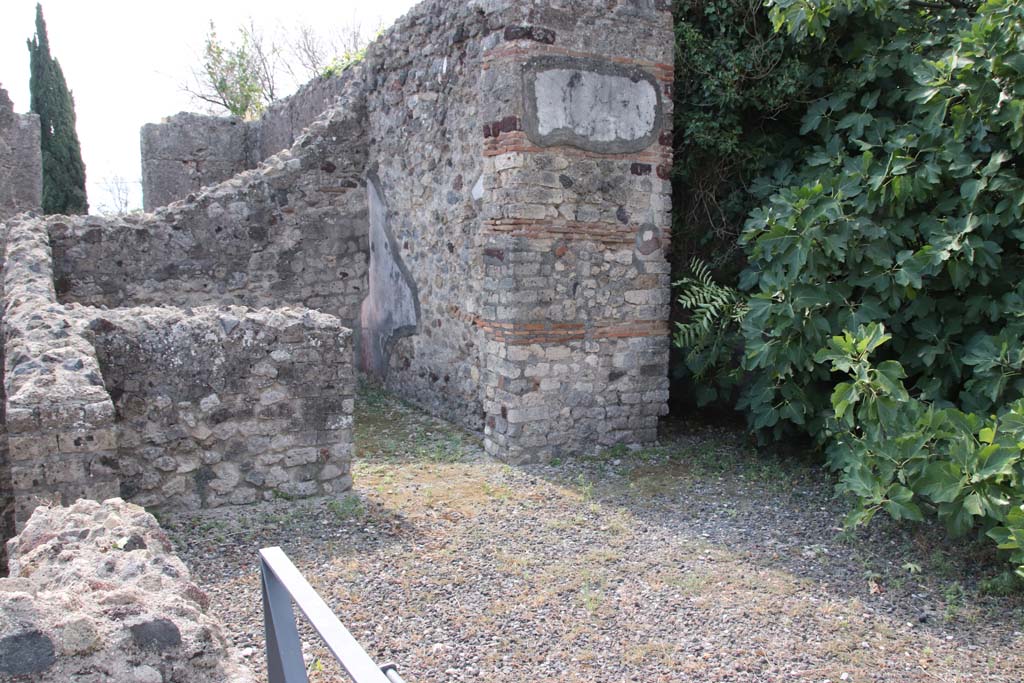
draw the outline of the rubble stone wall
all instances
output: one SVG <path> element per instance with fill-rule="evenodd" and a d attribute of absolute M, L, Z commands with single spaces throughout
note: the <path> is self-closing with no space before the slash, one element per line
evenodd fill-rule
<path fill-rule="evenodd" d="M 3 341 L 8 491 L 0 490 L 2 507 L 12 506 L 14 527 L 21 528 L 37 505 L 49 502 L 68 504 L 79 498 L 105 499 L 119 494 L 155 507 L 182 509 L 246 503 L 279 495 L 300 497 L 349 489 L 354 381 L 350 332 L 335 316 L 300 308 L 259 309 L 220 306 L 190 309 L 140 307 L 107 309 L 57 301 L 49 235 L 94 224 L 92 218 L 36 218 L 21 216 L 5 223 Z"/>
<path fill-rule="evenodd" d="M 336 76 L 315 78 L 299 88 L 293 95 L 277 100 L 269 105 L 257 121 L 252 123 L 257 132 L 256 162 L 262 161 L 285 149 L 289 149 L 308 126 L 325 112 L 335 106 L 345 95 L 354 72 L 346 71 Z"/>
<path fill-rule="evenodd" d="M 351 487 L 350 471 L 355 380 L 351 359 L 351 333 L 332 316 L 302 309 L 252 310 L 238 307 L 185 309 L 141 308 L 92 311 L 84 333 L 95 345 L 106 388 L 114 399 L 118 425 L 117 458 L 122 496 L 148 508 L 193 509 L 268 500 L 280 495 L 301 497 L 344 491 Z"/>
<path fill-rule="evenodd" d="M 51 500 L 66 504 L 80 497 L 102 499 L 117 495 L 120 486 L 116 468 L 116 436 L 113 405 L 104 387 L 95 350 L 76 327 L 73 312 L 57 303 L 53 285 L 49 243 L 38 219 L 12 219 L 7 223 L 3 314 L 5 409 L 9 465 L 17 527 L 22 526 L 38 504 Z"/>
<path fill-rule="evenodd" d="M 143 204 L 147 212 L 197 193 L 201 188 L 227 180 L 244 171 L 256 168 L 261 162 L 284 150 L 289 149 L 306 128 L 345 94 L 349 74 L 344 73 L 334 77 L 313 79 L 292 95 L 271 103 L 258 120 L 247 121 L 238 117 L 209 115 L 184 112 L 168 117 L 159 123 L 144 125 L 140 131 Z"/>
<path fill-rule="evenodd" d="M 140 507 L 114 499 L 101 503 L 83 499 L 67 507 L 39 507 L 18 537 L 10 541 L 10 578 L 0 578 L 0 679 L 48 683 L 126 681 L 141 683 L 254 683 L 255 678 L 226 643 L 221 622 L 207 613 L 209 599 L 191 580 L 189 570 L 173 552 L 170 542 L 153 517 Z"/>
<path fill-rule="evenodd" d="M 366 162 L 365 111 L 359 90 L 351 92 L 346 109 L 330 112 L 308 128 L 292 148 L 268 159 L 263 165 L 150 214 L 120 219 L 92 217 L 64 218 L 50 222 L 57 291 L 61 301 L 108 307 L 157 305 L 190 306 L 225 304 L 265 307 L 300 305 L 334 315 L 347 326 L 353 326 L 366 290 L 368 244 L 366 194 L 363 175 Z"/>
<path fill-rule="evenodd" d="M 378 187 L 370 195 L 371 246 L 370 291 L 361 311 L 362 363 L 375 372 L 383 363 L 389 387 L 435 412 L 484 431 L 487 450 L 510 461 L 536 460 L 623 443 L 640 444 L 655 440 L 658 416 L 666 412 L 670 278 L 666 256 L 669 234 L 671 142 L 672 26 L 669 4 L 652 0 L 617 0 L 599 5 L 581 0 L 453 3 L 435 0 L 422 3 L 371 46 L 362 66 L 368 86 L 370 161 Z"/>
<path fill-rule="evenodd" d="M 6 91 L 0 87 L 0 221 L 24 211 L 37 210 L 41 207 L 42 191 L 42 164 L 40 144 L 40 125 L 38 116 L 34 114 L 16 114 Z"/>
<path fill-rule="evenodd" d="M 481 207 L 475 189 L 482 170 L 480 131 L 480 81 L 484 41 L 491 28 L 482 4 L 428 0 L 406 15 L 371 45 L 361 66 L 367 85 L 367 109 L 377 114 L 369 119 L 370 157 L 374 174 L 371 229 L 381 236 L 371 256 L 371 271 L 381 270 L 385 277 L 371 278 L 370 291 L 362 309 L 361 334 L 364 366 L 383 378 L 393 391 L 433 412 L 480 431 L 483 419 L 480 389 L 481 335 L 475 326 L 480 272 L 480 253 L 475 242 Z"/>
<path fill-rule="evenodd" d="M 666 255 L 669 237 L 673 52 L 671 8 L 668 0 L 527 0 L 425 0 L 369 46 L 364 61 L 346 71 L 341 81 L 362 95 L 335 99 L 335 113 L 350 112 L 353 101 L 364 107 L 365 191 L 369 268 L 358 321 L 360 366 L 401 395 L 435 413 L 484 432 L 488 451 L 510 460 L 537 460 L 624 443 L 646 444 L 656 439 L 657 419 L 667 410 L 670 276 Z"/>
<path fill-rule="evenodd" d="M 202 187 L 225 180 L 245 170 L 255 168 L 258 145 L 254 131 L 249 123 L 237 117 L 212 116 L 183 112 L 166 119 L 158 124 L 147 124 L 142 127 L 140 137 L 141 144 L 143 201 L 145 211 L 150 211 L 199 191 Z"/>

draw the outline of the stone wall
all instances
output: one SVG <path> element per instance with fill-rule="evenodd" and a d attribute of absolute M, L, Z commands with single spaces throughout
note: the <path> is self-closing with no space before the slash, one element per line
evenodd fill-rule
<path fill-rule="evenodd" d="M 671 107 L 673 45 L 670 3 L 659 0 L 620 0 L 599 4 L 587 2 L 537 2 L 516 4 L 485 53 L 481 89 L 492 96 L 482 99 L 483 140 L 483 215 L 479 237 L 484 261 L 478 325 L 486 337 L 483 378 L 487 449 L 511 460 L 534 459 L 620 443 L 641 444 L 656 440 L 658 416 L 667 412 L 670 272 L 665 256 L 670 229 Z"/>
<path fill-rule="evenodd" d="M 487 450 L 510 461 L 541 459 L 623 443 L 651 443 L 667 401 L 669 268 L 666 257 L 670 211 L 672 26 L 669 4 L 652 0 L 564 1 L 450 3 L 425 1 L 369 47 L 364 65 L 370 121 L 370 159 L 380 188 L 370 191 L 371 245 L 385 247 L 371 253 L 369 293 L 362 316 L 363 361 L 373 371 L 383 364 L 390 388 L 437 413 L 484 430 Z M 387 311 L 405 311 L 399 320 L 387 320 Z"/>
<path fill-rule="evenodd" d="M 340 358 L 356 345 L 361 366 L 404 398 L 484 433 L 487 451 L 509 461 L 542 460 L 619 444 L 652 443 L 668 397 L 669 230 L 671 142 L 672 24 L 668 3 L 661 0 L 529 0 L 426 0 L 373 43 L 362 63 L 346 71 L 337 100 L 286 149 L 251 169 L 146 215 L 126 218 L 63 217 L 12 224 L 7 256 L 23 265 L 24 277 L 8 267 L 5 322 L 8 426 L 15 497 L 49 492 L 65 499 L 77 488 L 116 486 L 148 504 L 211 505 L 346 487 L 351 385 Z M 325 351 L 316 325 L 294 341 L 261 313 L 196 308 L 231 305 L 255 308 L 301 306 L 334 316 L 359 334 Z M 304 350 L 302 358 L 278 362 L 272 356 L 293 341 Z M 42 404 L 66 386 L 69 398 Z M 339 461 L 322 453 L 340 443 Z M 240 330 L 269 336 L 258 344 Z"/>
<path fill-rule="evenodd" d="M 54 293 L 49 243 L 38 219 L 23 218 L 7 222 L 4 280 L 3 336 L 4 340 L 5 419 L 16 525 L 23 525 L 37 505 L 50 501 L 69 503 L 80 497 L 101 499 L 118 495 L 119 481 L 116 471 L 116 438 L 113 403 L 105 390 L 95 351 L 76 326 L 73 312 L 58 304 Z"/>
<path fill-rule="evenodd" d="M 352 418 L 355 382 L 351 359 L 351 333 L 332 316 L 302 309 L 254 310 L 232 307 L 186 309 L 140 308 L 91 311 L 83 333 L 95 345 L 105 385 L 113 399 L 118 421 L 117 459 L 122 496 L 148 508 L 193 509 L 268 500 L 280 495 L 301 497 L 344 491 L 351 487 Z"/>
<path fill-rule="evenodd" d="M 304 130 L 327 110 L 332 108 L 345 96 L 354 72 L 346 71 L 336 76 L 315 78 L 299 88 L 294 94 L 271 103 L 253 125 L 257 132 L 256 162 L 262 161 L 285 149 L 289 149 Z"/>
<path fill-rule="evenodd" d="M 240 307 L 182 309 L 133 307 L 108 310 L 57 301 L 49 235 L 84 230 L 100 219 L 86 217 L 19 218 L 6 222 L 3 320 L 6 438 L 9 491 L 1 491 L 0 508 L 13 504 L 14 524 L 20 529 L 38 504 L 52 502 L 67 504 L 81 497 L 101 499 L 121 494 L 153 506 L 180 509 L 246 503 L 275 496 L 303 496 L 340 491 L 350 487 L 351 427 L 354 387 L 351 334 L 335 317 L 312 310 L 287 308 L 253 310 Z"/>
<path fill-rule="evenodd" d="M 202 187 L 220 182 L 255 166 L 258 145 L 254 131 L 248 122 L 236 117 L 207 116 L 183 112 L 167 118 L 158 124 L 145 124 L 141 130 L 142 185 L 144 209 L 148 212 L 199 191 Z"/>
<path fill-rule="evenodd" d="M 39 683 L 98 683 L 116 681 L 140 683 L 253 683 L 256 679 L 226 644 L 221 623 L 207 612 L 209 598 L 192 582 L 188 569 L 172 552 L 171 544 L 153 517 L 139 507 L 114 499 L 101 503 L 81 499 L 70 507 L 39 507 L 20 535 L 11 541 L 11 577 L 0 579 L 0 680 L 29 680 Z"/>
<path fill-rule="evenodd" d="M 42 187 L 42 165 L 40 143 L 40 127 L 38 115 L 32 114 L 16 114 L 6 91 L 0 87 L 0 221 L 24 211 L 37 210 L 41 207 Z"/>
<path fill-rule="evenodd" d="M 347 326 L 353 326 L 366 290 L 367 262 L 367 213 L 363 174 L 366 161 L 364 113 L 360 91 L 350 92 L 348 108 L 328 114 L 311 126 L 292 148 L 268 159 L 260 167 L 198 192 L 189 199 L 141 216 L 112 219 L 94 217 L 63 219 L 50 222 L 57 290 L 60 300 L 97 306 L 184 305 L 230 304 L 263 307 L 301 305 L 334 315 Z"/>
<path fill-rule="evenodd" d="M 183 112 L 165 119 L 159 123 L 143 125 L 140 133 L 143 201 L 144 209 L 150 211 L 184 198 L 206 186 L 220 183 L 246 170 L 254 169 L 264 160 L 290 147 L 306 128 L 345 94 L 350 74 L 344 73 L 335 77 L 313 79 L 292 95 L 272 103 L 258 120 L 246 121 L 237 117 L 206 115 Z"/>
<path fill-rule="evenodd" d="M 433 412 L 484 432 L 487 450 L 509 460 L 543 459 L 622 443 L 645 444 L 655 440 L 658 416 L 666 411 L 670 284 L 666 250 L 669 232 L 671 146 L 672 18 L 666 0 L 528 0 L 425 1 L 372 43 L 363 62 L 345 73 L 346 83 L 362 94 L 337 99 L 336 115 L 363 106 L 369 271 L 358 323 L 361 366 L 397 392 Z"/>
<path fill-rule="evenodd" d="M 428 0 L 397 22 L 369 47 L 361 67 L 367 86 L 367 109 L 376 113 L 369 120 L 370 158 L 374 169 L 370 208 L 373 251 L 369 294 L 362 308 L 361 339 L 367 369 L 384 378 L 389 389 L 429 410 L 478 431 L 483 427 L 483 414 L 480 390 L 481 336 L 474 324 L 480 281 L 480 254 L 476 240 L 481 208 L 473 193 L 481 173 L 480 107 L 483 42 L 490 31 L 488 15 L 479 4 Z M 375 357 L 367 355 L 368 348 L 381 352 Z M 374 270 L 384 275 L 375 280 Z"/>

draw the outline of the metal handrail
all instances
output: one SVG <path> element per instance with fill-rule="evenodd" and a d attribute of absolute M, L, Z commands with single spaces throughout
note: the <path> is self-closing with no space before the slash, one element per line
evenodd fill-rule
<path fill-rule="evenodd" d="M 297 605 L 332 653 L 355 683 L 405 683 L 392 663 L 378 667 L 280 548 L 272 547 L 259 550 L 269 683 L 308 683 L 292 602 Z"/>

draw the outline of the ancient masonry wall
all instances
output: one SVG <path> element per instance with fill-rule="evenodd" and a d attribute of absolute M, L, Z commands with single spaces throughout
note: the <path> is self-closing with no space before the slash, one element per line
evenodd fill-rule
<path fill-rule="evenodd" d="M 16 114 L 6 91 L 0 87 L 0 221 L 24 211 L 38 210 L 41 205 L 42 189 L 42 165 L 40 145 L 40 125 L 38 116 L 34 114 Z"/>
<path fill-rule="evenodd" d="M 84 331 L 95 347 L 106 387 L 114 400 L 118 424 L 117 457 L 121 495 L 143 506 L 193 509 L 266 500 L 279 496 L 305 497 L 350 489 L 351 430 L 355 380 L 351 360 L 351 333 L 334 317 L 303 309 L 254 310 L 232 307 L 191 309 L 139 308 L 95 312 Z"/>
<path fill-rule="evenodd" d="M 235 117 L 214 116 L 183 112 L 167 118 L 158 124 L 147 124 L 142 127 L 140 136 L 141 146 L 143 203 L 145 211 L 151 211 L 198 192 L 203 187 L 225 181 L 246 170 L 254 169 L 265 159 L 292 146 L 296 138 L 315 120 L 345 94 L 349 74 L 342 74 L 334 77 L 313 79 L 291 96 L 271 103 L 258 120 L 248 121 Z"/>
<path fill-rule="evenodd" d="M 20 535 L 10 542 L 11 555 L 10 578 L 0 578 L 0 679 L 53 683 L 97 681 L 130 681 L 142 683 L 253 683 L 256 679 L 226 643 L 221 622 L 207 613 L 209 599 L 192 581 L 187 567 L 173 554 L 170 542 L 153 517 L 139 507 L 116 499 L 103 502 L 80 500 L 68 508 L 39 507 Z"/>
<path fill-rule="evenodd" d="M 292 148 L 268 159 L 259 169 L 248 171 L 151 214 L 121 219 L 58 220 L 50 223 L 57 292 L 62 301 L 108 306 L 236 304 L 257 307 L 300 305 L 334 315 L 347 326 L 353 325 L 366 290 L 367 212 L 363 175 L 366 159 L 361 95 L 357 89 L 349 96 L 350 107 L 325 116 L 310 127 Z"/>
<path fill-rule="evenodd" d="M 484 431 L 487 450 L 510 461 L 536 460 L 623 443 L 648 443 L 655 440 L 658 416 L 667 410 L 669 267 L 665 257 L 669 229 L 671 143 L 672 23 L 667 2 L 537 2 L 519 3 L 423 3 L 368 50 L 365 64 L 370 122 L 370 290 L 361 317 L 362 361 L 394 390 L 429 409 Z M 401 50 L 402 44 L 420 44 L 417 51 Z"/>
<path fill-rule="evenodd" d="M 363 303 L 360 327 L 364 369 L 384 379 L 393 391 L 438 414 L 476 430 L 483 429 L 483 409 L 480 392 L 481 334 L 474 324 L 479 291 L 480 253 L 475 240 L 481 209 L 478 183 L 482 166 L 480 132 L 480 83 L 483 43 L 492 28 L 483 5 L 432 0 L 421 4 L 369 47 L 363 67 L 368 86 L 367 107 L 372 113 L 369 132 L 372 169 L 368 182 L 371 242 L 369 295 Z"/>
<path fill-rule="evenodd" d="M 617 1 L 515 4 L 499 40 L 491 40 L 484 55 L 480 117 L 483 121 L 483 214 L 478 240 L 484 263 L 478 325 L 486 337 L 483 386 L 488 450 L 512 461 L 590 450 L 618 443 L 641 444 L 655 441 L 658 416 L 666 412 L 670 270 L 665 256 L 669 237 L 673 59 L 672 20 L 668 1 Z"/>
<path fill-rule="evenodd" d="M 25 217 L 7 222 L 4 321 L 7 444 L 15 523 L 20 529 L 38 503 L 49 502 L 68 504 L 79 498 L 102 499 L 120 494 L 159 508 L 182 509 L 246 503 L 275 496 L 302 496 L 339 491 L 350 487 L 351 427 L 354 387 L 350 332 L 333 316 L 306 309 L 253 310 L 240 307 L 102 309 L 56 301 L 49 234 L 80 230 L 96 221 L 88 217 L 40 219 Z"/>
<path fill-rule="evenodd" d="M 355 345 L 362 368 L 402 395 L 432 411 L 484 431 L 487 451 L 511 461 L 542 460 L 622 443 L 651 443 L 667 399 L 669 271 L 665 256 L 668 233 L 672 60 L 671 15 L 662 0 L 576 1 L 426 0 L 372 45 L 363 64 L 347 71 L 340 99 L 287 148 L 250 170 L 150 214 L 121 220 L 86 217 L 13 220 L 7 223 L 3 335 L 10 482 L 19 526 L 38 500 L 128 494 L 155 506 L 213 505 L 347 487 L 353 376 L 343 359 Z M 354 339 L 315 312 L 226 310 L 238 305 L 254 308 L 299 306 L 338 318 L 341 326 L 359 327 Z"/>
<path fill-rule="evenodd" d="M 11 219 L 7 225 L 4 283 L 5 303 L 3 321 L 7 437 L 16 525 L 23 525 L 36 505 L 53 500 L 71 502 L 79 497 L 102 499 L 118 495 L 119 481 L 116 471 L 116 438 L 113 403 L 105 390 L 95 351 L 76 326 L 73 312 L 56 302 L 48 240 L 38 219 Z"/>
<path fill-rule="evenodd" d="M 258 147 L 253 137 L 253 131 L 247 122 L 237 117 L 208 116 L 183 112 L 166 119 L 159 124 L 146 124 L 141 131 L 142 184 L 144 210 L 150 211 L 197 192 L 203 187 L 229 178 L 245 170 L 253 168 L 259 160 L 254 158 Z"/>
<path fill-rule="evenodd" d="M 426 0 L 371 45 L 363 63 L 345 73 L 351 88 L 337 102 L 333 115 L 352 116 L 353 107 L 362 107 L 363 135 L 352 149 L 364 162 L 369 268 L 357 323 L 360 366 L 397 392 L 433 412 L 484 432 L 488 451 L 512 461 L 549 459 L 564 453 L 584 452 L 618 443 L 651 443 L 667 400 L 669 269 L 665 256 L 669 234 L 671 141 L 672 18 L 667 0 L 610 0 L 599 5 L 581 0 L 476 0 L 466 3 Z"/>
<path fill-rule="evenodd" d="M 40 143 L 40 125 L 38 116 L 34 114 L 16 114 L 6 91 L 0 87 L 0 240 L 4 240 L 5 229 L 4 221 L 22 212 L 38 210 L 41 206 L 42 184 L 42 165 Z M 0 541 L 9 537 L 14 529 L 13 488 L 8 450 L 4 410 L 6 402 L 3 391 L 3 364 L 0 362 Z M 0 569 L 5 565 L 5 549 L 0 544 Z M 0 244 L 0 268 L 3 267 L 4 247 Z M 0 358 L 4 353 L 4 342 L 0 334 Z M 3 293 L 3 278 L 0 276 L 0 297 Z M 4 314 L 0 307 L 0 318 Z"/>

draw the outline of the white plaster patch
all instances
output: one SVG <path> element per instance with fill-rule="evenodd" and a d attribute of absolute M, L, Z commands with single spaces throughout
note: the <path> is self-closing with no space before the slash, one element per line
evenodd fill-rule
<path fill-rule="evenodd" d="M 604 74 L 576 69 L 552 69 L 536 73 L 535 88 L 538 129 L 539 135 L 548 135 L 559 130 L 568 130 L 582 137 L 598 142 L 632 141 L 641 139 L 652 133 L 657 117 L 657 93 L 651 83 L 643 79 L 634 81 L 625 76 Z"/>

